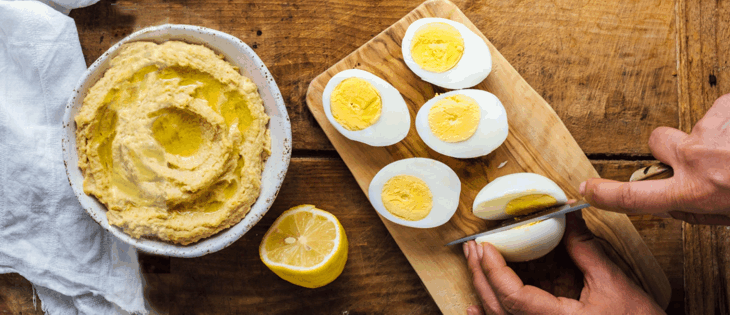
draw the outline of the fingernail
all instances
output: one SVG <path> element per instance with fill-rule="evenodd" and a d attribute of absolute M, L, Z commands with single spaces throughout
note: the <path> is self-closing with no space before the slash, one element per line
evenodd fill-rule
<path fill-rule="evenodd" d="M 476 315 L 476 312 L 471 308 L 467 308 L 466 313 L 467 311 L 467 315 Z"/>
<path fill-rule="evenodd" d="M 585 195 L 586 182 L 584 181 L 580 184 L 579 188 L 579 192 L 581 195 Z"/>
<path fill-rule="evenodd" d="M 476 248 L 478 258 L 481 260 L 483 257 L 483 248 L 482 244 L 476 244 Z"/>
<path fill-rule="evenodd" d="M 463 249 L 465 257 L 468 259 L 469 257 L 468 243 L 466 242 L 464 243 L 463 244 Z"/>

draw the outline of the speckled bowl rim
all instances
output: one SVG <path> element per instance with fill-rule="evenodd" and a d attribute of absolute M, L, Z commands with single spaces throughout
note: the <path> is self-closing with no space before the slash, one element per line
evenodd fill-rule
<path fill-rule="evenodd" d="M 171 24 L 167 24 L 143 29 L 127 36 L 108 50 L 92 64 L 80 79 L 67 104 L 63 121 L 64 133 L 62 139 L 64 163 L 70 184 L 81 205 L 91 217 L 105 229 L 123 241 L 144 252 L 163 256 L 182 257 L 197 257 L 221 250 L 236 241 L 254 226 L 270 208 L 278 193 L 287 171 L 291 156 L 291 125 L 284 102 L 279 89 L 267 68 L 254 51 L 241 40 L 231 35 L 211 29 L 198 26 Z M 239 67 L 240 71 L 255 82 L 262 97 L 266 113 L 270 116 L 269 128 L 272 140 L 271 155 L 266 162 L 262 176 L 261 194 L 250 210 L 240 222 L 214 235 L 187 246 L 179 245 L 148 238 L 136 239 L 123 232 L 119 227 L 109 225 L 106 215 L 107 209 L 96 198 L 86 195 L 83 191 L 83 177 L 79 168 L 75 135 L 76 126 L 74 118 L 80 108 L 89 88 L 98 81 L 109 67 L 110 60 L 116 56 L 121 45 L 131 42 L 144 40 L 159 43 L 170 40 L 180 40 L 188 43 L 204 45 L 223 55 L 228 62 Z"/>

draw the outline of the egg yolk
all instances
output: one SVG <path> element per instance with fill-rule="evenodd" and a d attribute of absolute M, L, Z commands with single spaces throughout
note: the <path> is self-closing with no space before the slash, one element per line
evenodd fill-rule
<path fill-rule="evenodd" d="M 430 213 L 433 203 L 432 193 L 426 183 L 422 180 L 416 177 L 408 175 L 399 175 L 391 178 L 384 184 L 381 195 L 382 200 L 386 210 L 395 216 L 410 221 L 417 221 L 423 219 Z"/>
<path fill-rule="evenodd" d="M 341 126 L 350 131 L 355 131 L 364 129 L 376 123 L 381 115 L 382 107 L 382 101 L 380 95 L 375 87 L 364 79 L 358 78 L 348 78 L 337 85 L 331 95 L 331 111 L 334 118 Z"/>
<path fill-rule="evenodd" d="M 430 108 L 428 115 L 428 120 L 429 126 L 433 134 L 438 138 L 443 141 L 451 143 L 460 142 L 468 139 L 476 132 L 481 116 L 480 108 L 476 101 L 472 98 L 461 94 L 457 94 L 445 98 L 439 101 Z"/>
<path fill-rule="evenodd" d="M 512 200 L 505 206 L 505 213 L 509 215 L 516 216 L 526 215 L 557 204 L 557 200 L 553 197 L 545 194 L 532 194 L 519 197 Z"/>
<path fill-rule="evenodd" d="M 519 229 L 526 228 L 530 226 L 532 226 L 544 221 L 545 220 L 539 220 L 539 221 L 528 223 L 530 224 L 526 224 L 522 225 L 512 228 L 513 230 L 515 229 Z"/>
<path fill-rule="evenodd" d="M 413 60 L 423 69 L 428 71 L 440 73 L 451 69 L 458 63 L 462 56 L 464 51 L 464 40 L 459 31 L 454 27 L 448 24 L 440 22 L 436 22 L 421 26 L 414 34 L 410 49 Z"/>

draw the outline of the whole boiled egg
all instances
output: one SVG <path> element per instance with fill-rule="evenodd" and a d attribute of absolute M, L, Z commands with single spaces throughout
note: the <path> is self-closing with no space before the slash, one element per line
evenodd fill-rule
<path fill-rule="evenodd" d="M 459 22 L 441 18 L 423 18 L 414 22 L 408 27 L 401 44 L 403 58 L 407 66 L 424 81 L 449 89 L 460 89 L 472 87 L 484 80 L 491 71 L 492 63 L 490 51 L 486 43 L 481 37 Z"/>
<path fill-rule="evenodd" d="M 480 237 L 475 240 L 478 243 L 488 242 L 494 246 L 502 255 L 506 261 L 515 262 L 520 262 L 527 261 L 539 258 L 545 255 L 554 249 L 559 243 L 565 231 L 565 215 L 561 215 L 553 218 L 519 226 L 505 231 Z"/>
<path fill-rule="evenodd" d="M 419 135 L 426 145 L 438 153 L 457 158 L 472 158 L 487 155 L 497 148 L 506 140 L 508 133 L 508 125 L 506 111 L 502 104 L 496 96 L 486 91 L 469 89 L 453 91 L 439 95 L 426 102 L 419 110 L 416 117 L 416 128 Z"/>
<path fill-rule="evenodd" d="M 357 69 L 350 69 L 338 73 L 329 80 L 323 92 L 323 108 L 326 116 L 335 129 L 348 139 L 364 143 L 373 146 L 386 146 L 394 144 L 406 137 L 410 128 L 410 115 L 406 104 L 399 91 L 386 81 L 366 71 Z"/>
<path fill-rule="evenodd" d="M 449 221 L 457 210 L 461 188 L 461 183 L 456 173 L 448 166 L 438 161 L 426 158 L 409 158 L 390 163 L 379 171 L 373 178 L 369 186 L 368 195 L 371 203 L 378 213 L 392 222 L 406 226 L 420 228 L 430 228 L 439 226 Z"/>
<path fill-rule="evenodd" d="M 541 175 L 532 173 L 516 173 L 499 177 L 487 184 L 476 196 L 473 205 L 473 213 L 478 217 L 489 220 L 500 220 L 532 213 L 550 207 L 567 203 L 567 197 L 560 187 L 550 179 Z"/>

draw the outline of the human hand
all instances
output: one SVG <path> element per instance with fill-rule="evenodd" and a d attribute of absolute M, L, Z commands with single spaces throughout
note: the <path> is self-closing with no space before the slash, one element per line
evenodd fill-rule
<path fill-rule="evenodd" d="M 576 212 L 566 215 L 566 233 L 563 240 L 570 256 L 584 275 L 584 287 L 578 300 L 555 296 L 534 286 L 525 286 L 513 270 L 507 266 L 505 261 L 494 246 L 488 243 L 477 244 L 473 241 L 464 244 L 464 250 L 473 278 L 473 283 L 482 303 L 482 307 L 474 305 L 467 308 L 467 315 L 546 314 L 665 314 L 663 310 L 640 288 L 622 272 L 620 268 L 607 257 L 599 242 L 586 226 L 581 216 Z"/>
<path fill-rule="evenodd" d="M 580 191 L 591 205 L 601 209 L 630 214 L 658 214 L 667 213 L 675 218 L 696 224 L 713 224 L 730 225 L 730 157 L 730 93 L 717 99 L 713 105 L 705 115 L 694 127 L 689 135 L 677 129 L 666 127 L 659 127 L 653 131 L 649 140 L 649 146 L 655 158 L 674 168 L 674 176 L 667 179 L 625 183 L 602 179 L 591 179 L 581 184 Z"/>

